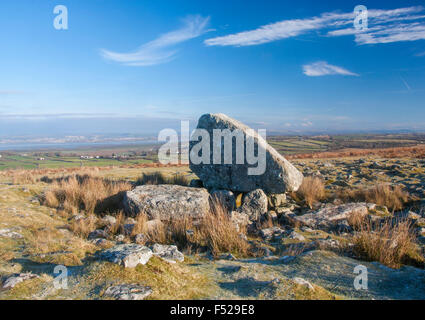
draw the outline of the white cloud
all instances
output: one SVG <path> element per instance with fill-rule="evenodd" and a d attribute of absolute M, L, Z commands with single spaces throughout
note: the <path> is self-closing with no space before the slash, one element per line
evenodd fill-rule
<path fill-rule="evenodd" d="M 174 59 L 177 52 L 173 47 L 181 43 L 200 36 L 209 30 L 206 29 L 209 22 L 209 17 L 193 16 L 188 16 L 183 20 L 184 26 L 177 30 L 169 32 L 160 36 L 156 39 L 141 46 L 135 51 L 130 53 L 118 53 L 102 49 L 101 54 L 105 59 L 121 63 L 130 66 L 150 66 L 168 62 Z"/>
<path fill-rule="evenodd" d="M 358 76 L 358 74 L 351 72 L 344 68 L 328 64 L 326 61 L 319 61 L 314 63 L 308 64 L 303 66 L 303 73 L 308 76 L 318 76 L 335 75 L 339 75 Z"/>
<path fill-rule="evenodd" d="M 294 37 L 314 31 L 318 32 L 323 30 L 325 35 L 333 37 L 340 36 L 354 35 L 356 43 L 362 45 L 367 44 L 397 42 L 400 41 L 412 41 L 425 39 L 425 8 L 421 6 L 414 6 L 412 7 L 400 8 L 389 10 L 380 10 L 374 9 L 368 10 L 368 29 L 364 31 L 358 31 L 353 27 L 354 17 L 354 13 L 324 13 L 319 16 L 310 18 L 285 20 L 278 22 L 265 25 L 256 29 L 223 36 L 208 39 L 203 42 L 208 46 L 251 46 Z"/>

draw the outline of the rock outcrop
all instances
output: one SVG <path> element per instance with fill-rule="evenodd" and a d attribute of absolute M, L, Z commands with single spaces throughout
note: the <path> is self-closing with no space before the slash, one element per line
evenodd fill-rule
<path fill-rule="evenodd" d="M 205 187 L 210 189 L 223 189 L 241 192 L 248 192 L 259 188 L 263 190 L 267 193 L 283 193 L 287 191 L 296 191 L 302 183 L 303 175 L 288 161 L 272 147 L 260 136 L 247 126 L 223 114 L 204 114 L 199 120 L 197 129 L 204 129 L 209 135 L 209 163 L 199 163 L 193 159 L 192 153 L 200 155 L 204 151 L 198 151 L 198 145 L 202 139 L 195 135 L 191 137 L 190 148 L 190 168 L 202 181 Z M 225 144 L 225 139 L 214 139 L 214 129 L 223 130 L 229 130 L 231 134 L 242 133 L 242 138 L 239 142 L 237 138 L 232 138 L 231 149 L 232 153 L 231 158 L 231 164 L 224 164 Z M 261 174 L 249 174 L 253 168 L 257 168 L 258 164 L 254 161 L 247 162 L 247 140 L 253 141 L 256 156 L 261 154 L 265 154 L 265 171 Z M 241 162 L 236 161 L 236 150 L 243 144 L 243 153 Z M 221 161 L 214 163 L 214 150 L 221 150 Z"/>
<path fill-rule="evenodd" d="M 136 244 L 121 244 L 113 247 L 109 249 L 103 251 L 98 254 L 98 259 L 124 266 L 126 268 L 133 268 L 140 264 L 144 265 L 149 261 L 153 254 L 151 250 L 144 246 Z"/>
<path fill-rule="evenodd" d="M 186 216 L 190 216 L 194 218 L 199 218 L 206 214 L 210 209 L 209 200 L 210 196 L 207 190 L 202 188 L 194 188 L 175 185 L 143 185 L 125 193 L 123 201 L 125 211 L 130 215 L 134 216 L 141 212 L 146 213 L 150 219 L 168 220 L 172 218 L 177 218 Z"/>

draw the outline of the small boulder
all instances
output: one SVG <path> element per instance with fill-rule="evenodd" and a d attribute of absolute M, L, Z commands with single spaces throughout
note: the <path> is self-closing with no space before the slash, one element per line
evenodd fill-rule
<path fill-rule="evenodd" d="M 283 194 L 272 194 L 268 195 L 268 204 L 270 208 L 276 208 L 281 206 L 286 203 L 286 194 L 282 193 Z"/>
<path fill-rule="evenodd" d="M 152 246 L 152 250 L 153 254 L 163 259 L 168 262 L 173 263 L 177 261 L 182 262 L 184 261 L 184 256 L 179 250 L 178 252 L 177 246 L 173 245 L 166 245 L 156 244 Z"/>
<path fill-rule="evenodd" d="M 3 289 L 11 289 L 17 285 L 17 284 L 27 280 L 39 277 L 40 276 L 27 272 L 29 273 L 25 273 L 15 274 L 9 277 L 4 281 L 3 285 Z"/>
<path fill-rule="evenodd" d="M 119 300 L 143 300 L 147 297 L 152 294 L 153 291 L 150 287 L 133 284 L 119 284 L 121 285 L 110 286 L 105 292 L 103 296 L 106 297 L 110 297 Z"/>
<path fill-rule="evenodd" d="M 121 244 L 113 247 L 109 249 L 102 251 L 98 254 L 98 259 L 121 265 L 127 268 L 133 268 L 140 264 L 145 265 L 149 260 L 153 254 L 151 250 L 144 246 L 136 244 Z"/>
<path fill-rule="evenodd" d="M 268 202 L 267 197 L 263 190 L 257 189 L 248 193 L 243 197 L 242 204 L 236 211 L 247 214 L 250 218 L 251 221 L 256 221 L 259 217 L 267 212 L 267 206 Z"/>

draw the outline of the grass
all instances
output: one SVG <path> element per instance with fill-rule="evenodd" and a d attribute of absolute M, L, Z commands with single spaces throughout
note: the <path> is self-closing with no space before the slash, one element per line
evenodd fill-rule
<path fill-rule="evenodd" d="M 355 226 L 358 231 L 353 238 L 354 247 L 353 251 L 355 255 L 361 259 L 368 261 L 377 261 L 391 268 L 398 268 L 405 264 L 412 265 L 418 267 L 424 267 L 425 260 L 420 251 L 416 243 L 416 237 L 411 222 L 407 220 L 403 220 L 395 222 L 387 221 L 381 224 L 374 224 L 366 218 L 360 219 L 356 220 Z"/>
<path fill-rule="evenodd" d="M 314 203 L 325 199 L 326 197 L 325 185 L 321 179 L 317 177 L 313 177 L 309 176 L 304 178 L 302 183 L 300 187 L 297 192 L 293 193 L 293 197 L 297 200 L 303 200 L 311 209 Z"/>
<path fill-rule="evenodd" d="M 413 199 L 406 190 L 405 192 L 402 187 L 398 186 L 391 186 L 387 184 L 377 184 L 371 188 L 363 189 L 358 188 L 352 189 L 346 188 L 338 192 L 337 197 L 344 201 L 349 201 L 364 202 L 373 203 L 379 206 L 386 206 L 390 210 L 394 211 L 401 210 L 407 203 Z"/>
<path fill-rule="evenodd" d="M 89 214 L 109 209 L 115 211 L 120 207 L 122 192 L 130 190 L 132 186 L 127 182 L 113 181 L 89 175 L 79 175 L 77 174 L 56 180 L 52 184 L 48 191 L 46 191 L 42 200 L 45 205 L 52 208 L 59 208 L 73 214 L 80 212 L 82 210 Z"/>
<path fill-rule="evenodd" d="M 164 173 L 160 171 L 155 172 L 143 174 L 136 182 L 136 185 L 148 185 L 171 184 L 184 186 L 188 186 L 190 182 L 188 178 L 181 173 L 177 173 L 171 176 L 169 176 Z"/>

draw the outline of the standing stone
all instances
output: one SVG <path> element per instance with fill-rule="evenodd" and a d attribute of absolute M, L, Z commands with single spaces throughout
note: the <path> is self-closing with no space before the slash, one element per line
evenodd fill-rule
<path fill-rule="evenodd" d="M 255 133 L 247 126 L 223 114 L 204 114 L 199 120 L 197 129 L 204 129 L 209 135 L 209 163 L 202 163 L 198 164 L 193 162 L 193 155 L 190 156 L 190 168 L 202 181 L 206 188 L 219 189 L 224 189 L 242 192 L 248 192 L 259 188 L 263 189 L 266 193 L 283 193 L 287 191 L 296 191 L 302 183 L 303 175 L 288 161 L 266 142 L 262 137 Z M 255 151 L 260 150 L 265 153 L 265 172 L 259 175 L 249 174 L 248 169 L 257 168 L 259 163 L 249 164 L 246 157 L 247 143 L 248 138 L 253 138 Z M 242 138 L 239 144 L 237 143 L 238 138 L 232 138 L 232 146 L 231 144 L 232 155 L 231 164 L 224 164 L 224 138 L 216 142 L 214 138 L 214 129 L 224 130 L 229 129 L 231 134 L 242 133 Z M 198 152 L 199 156 L 204 155 L 198 149 L 198 144 L 205 141 L 200 138 L 193 136 L 190 143 L 190 152 Z M 243 164 L 237 164 L 236 159 L 236 155 L 237 145 L 242 145 L 242 139 L 244 151 L 243 158 Z M 221 147 L 221 162 L 214 164 L 213 160 L 214 154 L 213 150 Z M 254 152 L 256 155 L 261 153 Z M 205 159 L 208 158 L 206 154 Z"/>
<path fill-rule="evenodd" d="M 143 185 L 125 193 L 123 201 L 125 211 L 129 214 L 134 216 L 142 212 L 147 214 L 150 219 L 168 220 L 172 218 L 181 218 L 185 216 L 189 216 L 194 218 L 198 218 L 204 215 L 210 210 L 209 201 L 210 196 L 207 189 L 186 187 L 175 185 Z"/>

